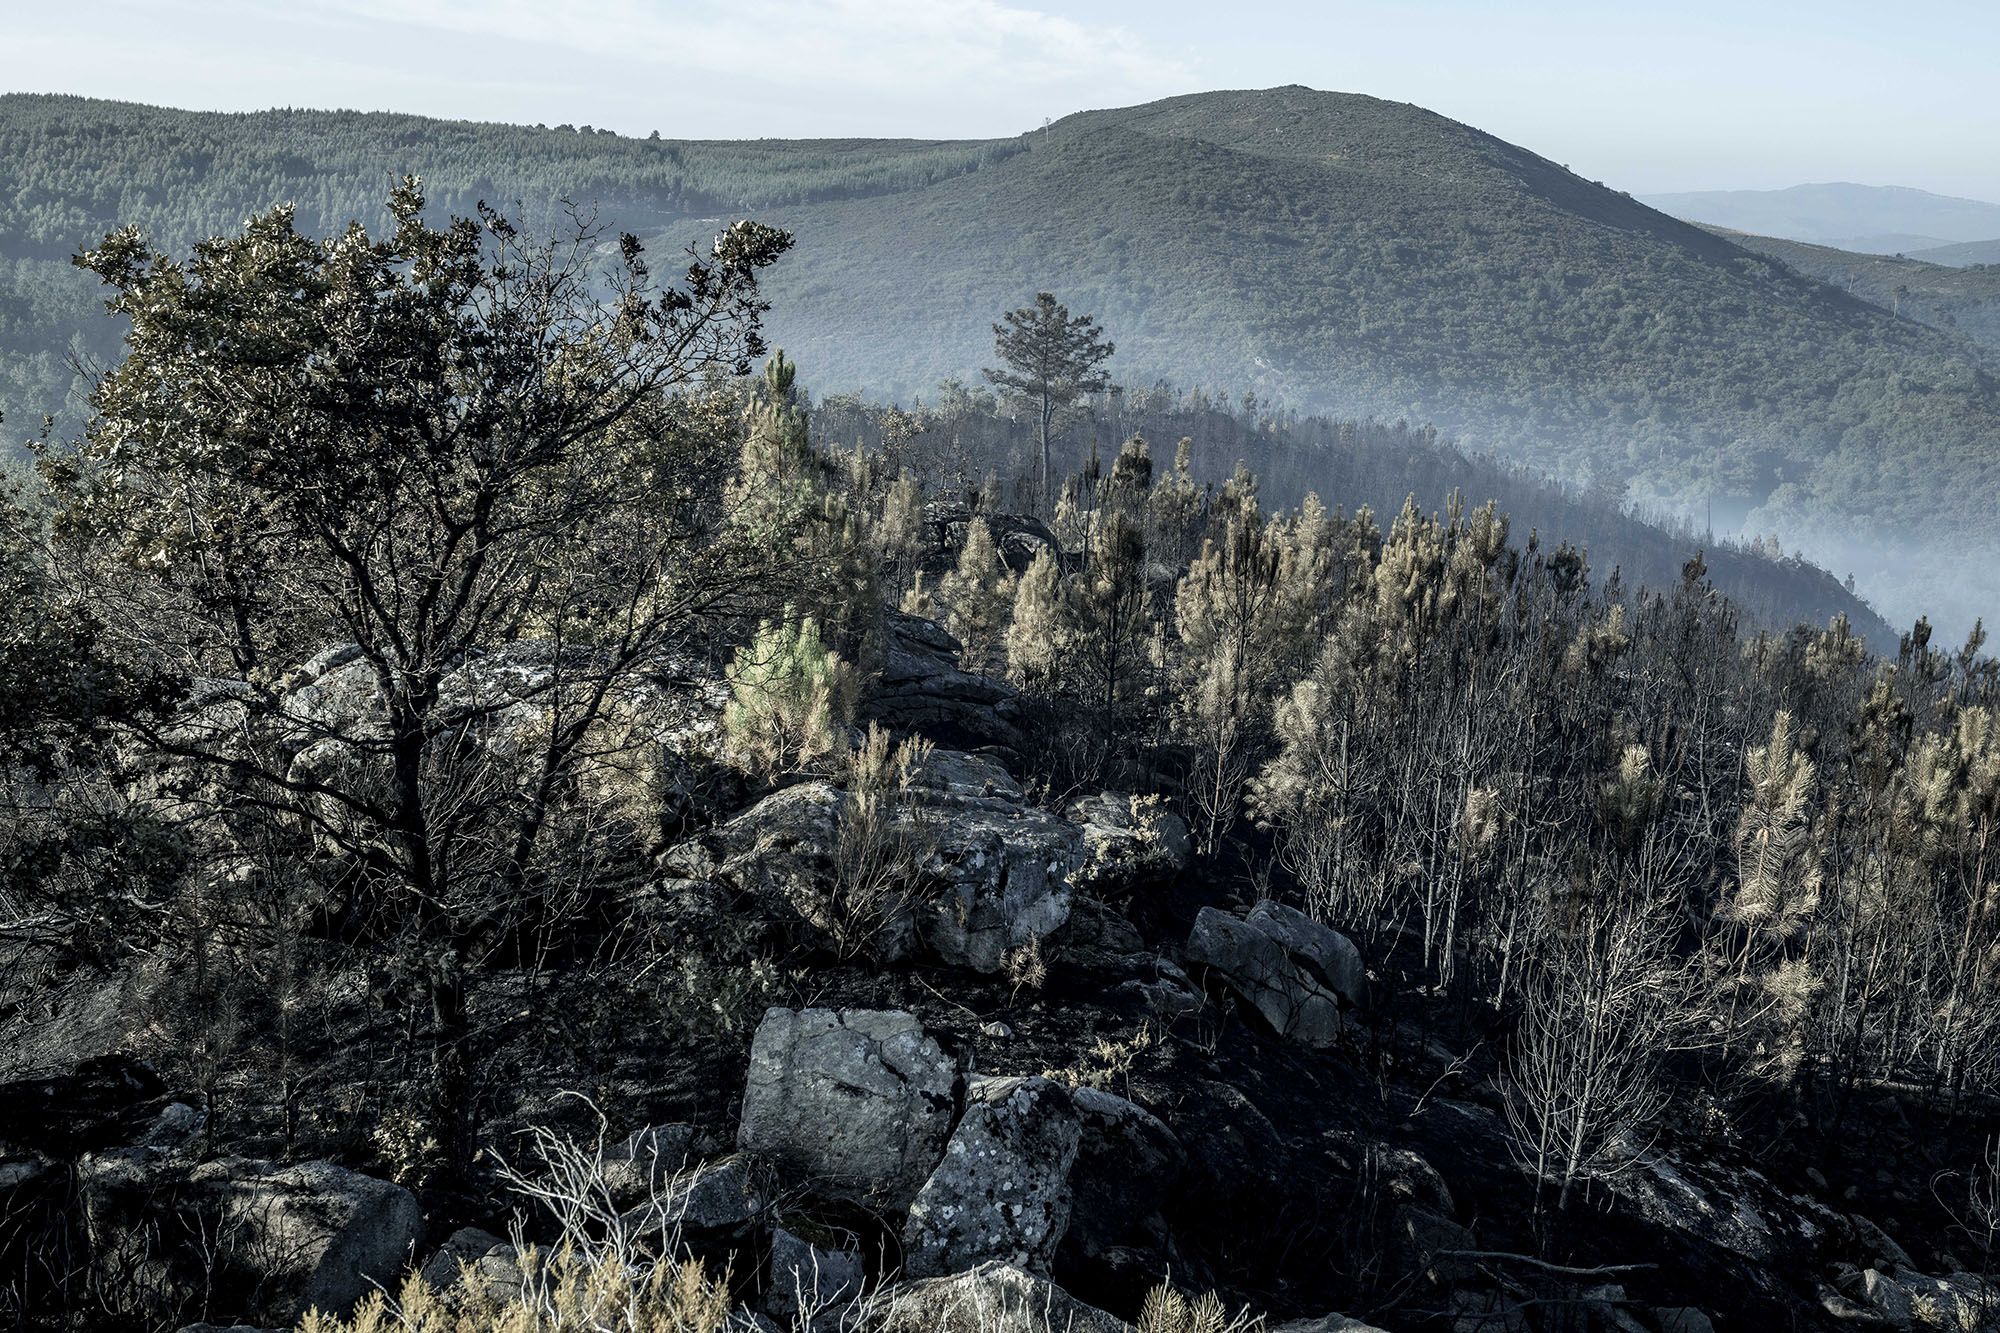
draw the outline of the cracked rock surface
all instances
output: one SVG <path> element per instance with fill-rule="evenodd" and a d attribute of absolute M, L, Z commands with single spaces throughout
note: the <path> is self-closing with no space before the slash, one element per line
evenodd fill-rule
<path fill-rule="evenodd" d="M 737 1142 L 744 1151 L 764 1158 L 808 1190 L 896 1205 L 907 1203 L 924 1183 L 942 1152 L 954 1109 L 954 1065 L 910 1013 L 899 1011 L 771 1008 L 755 1033 Z"/>
<path fill-rule="evenodd" d="M 1045 1078 L 981 1078 L 969 1090 L 966 1110 L 946 1147 L 943 1160 L 912 1202 L 904 1232 L 906 1270 L 914 1276 L 936 1276 L 995 1260 L 1034 1272 L 1046 1272 L 1067 1227 L 1071 1211 L 1070 1172 L 1080 1148 L 1080 1122 L 1068 1090 Z"/>

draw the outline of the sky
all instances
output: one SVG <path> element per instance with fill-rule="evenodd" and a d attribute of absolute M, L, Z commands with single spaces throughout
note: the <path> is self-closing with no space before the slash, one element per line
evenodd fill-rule
<path fill-rule="evenodd" d="M 9 91 L 66 92 L 199 109 L 248 110 L 280 105 L 396 110 L 467 119 L 594 126 L 676 138 L 893 136 L 926 138 L 1005 137 L 1077 110 L 1130 104 L 1185 92 L 1297 83 L 1412 102 L 1477 126 L 1632 193 L 1857 180 L 2000 201 L 2000 4 L 1992 0 L 1675 0 L 1325 0 L 1324 4 L 1257 0 L 165 0 L 99 0 L 61 5 L 9 0 L 0 31 L 0 86 Z"/>

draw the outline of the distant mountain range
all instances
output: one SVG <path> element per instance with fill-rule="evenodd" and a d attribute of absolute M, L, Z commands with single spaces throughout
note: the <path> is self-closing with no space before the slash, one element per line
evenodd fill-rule
<path fill-rule="evenodd" d="M 1946 196 L 1904 187 L 1827 183 L 1768 190 L 1704 191 L 1645 195 L 1642 202 L 1676 217 L 1748 233 L 1819 244 L 1862 253 L 1900 254 L 1947 263 L 1991 262 L 1947 259 L 1930 252 L 1971 243 L 1982 243 L 1989 252 L 2000 247 L 2000 204 Z"/>
<path fill-rule="evenodd" d="M 74 98 L 0 97 L 0 399 L 13 431 L 64 405 L 68 356 L 113 356 L 116 333 L 65 256 L 125 220 L 178 248 L 277 200 L 296 200 L 302 227 L 325 232 L 356 216 L 374 222 L 392 172 L 423 173 L 438 207 L 464 210 L 481 197 L 542 222 L 566 199 L 594 206 L 601 222 L 678 246 L 745 212 L 795 229 L 800 243 L 772 277 L 770 330 L 816 387 L 911 398 L 991 361 L 991 320 L 1044 288 L 1101 317 L 1120 348 L 1112 367 L 1124 383 L 1170 381 L 1302 410 L 1437 423 L 1468 446 L 1630 495 L 1640 506 L 1747 534 L 1773 534 L 1842 573 L 1898 617 L 1929 607 L 1956 629 L 2000 602 L 2000 365 L 1968 328 L 1931 327 L 1752 241 L 1688 225 L 1500 139 L 1411 105 L 1294 87 L 1205 94 L 1070 117 L 1021 138 L 989 141 L 679 141 L 354 113 L 195 114 Z"/>
<path fill-rule="evenodd" d="M 1949 266 L 2000 265 L 2000 239 L 1959 243 L 1910 252 L 1909 257 Z"/>

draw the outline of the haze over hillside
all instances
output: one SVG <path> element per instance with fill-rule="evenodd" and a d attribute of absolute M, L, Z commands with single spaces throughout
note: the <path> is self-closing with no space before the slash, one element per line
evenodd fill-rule
<path fill-rule="evenodd" d="M 2000 264 L 2000 239 L 1959 243 L 1911 252 L 1908 257 L 1942 265 L 1963 266 Z"/>
<path fill-rule="evenodd" d="M 1295 88 L 1198 96 L 1058 121 L 1027 153 L 905 196 L 836 201 L 772 213 L 800 231 L 802 262 L 776 277 L 774 330 L 833 379 L 906 391 L 982 364 L 985 337 L 979 315 L 1040 286 L 1064 291 L 1119 331 L 1123 373 L 1253 386 L 1266 398 L 1336 411 L 1434 419 L 1470 441 L 1572 476 L 1615 473 L 1642 502 L 1782 535 L 1906 610 L 1957 600 L 1953 618 L 1968 624 L 1992 593 L 1928 575 L 1915 536 L 1985 534 L 2000 431 L 1995 384 L 1982 351 L 1791 272 L 1490 136 L 1411 106 Z"/>
<path fill-rule="evenodd" d="M 2000 236 L 2000 204 L 1941 195 L 1906 187 L 1829 183 L 1800 185 L 1776 190 L 1721 190 L 1643 195 L 1644 203 L 1674 216 L 1740 231 L 1870 253 L 1907 254 L 1958 243 L 1985 242 Z"/>
<path fill-rule="evenodd" d="M 1980 266 L 1959 267 L 1911 256 L 1859 253 L 1810 243 L 1711 228 L 1738 246 L 1777 259 L 1803 275 L 1820 280 L 1896 314 L 1966 338 L 1989 349 L 2000 351 L 2000 269 Z"/>
<path fill-rule="evenodd" d="M 699 143 L 349 113 L 192 114 L 62 97 L 0 100 L 0 159 L 16 177 L 0 195 L 0 343 L 13 352 L 0 393 L 16 426 L 61 400 L 66 350 L 108 357 L 116 332 L 63 257 L 113 225 L 132 220 L 175 247 L 281 198 L 299 201 L 301 227 L 323 232 L 356 215 L 372 220 L 393 172 L 423 173 L 438 209 L 517 200 L 530 222 L 551 216 L 560 198 L 594 205 L 600 222 L 680 243 L 712 233 L 717 220 L 747 212 L 797 231 L 798 248 L 770 277 L 772 340 L 792 350 L 812 385 L 911 398 L 990 362 L 992 317 L 1043 288 L 1100 315 L 1117 340 L 1119 380 L 1197 385 L 1289 408 L 1437 423 L 1466 443 L 1730 532 L 1773 533 L 1858 582 L 1898 619 L 1929 609 L 1956 630 L 1995 602 L 1995 587 L 1963 557 L 1993 548 L 2000 467 L 2000 391 L 1986 350 L 1786 268 L 1473 128 L 1406 104 L 1293 87 L 1200 95 L 1074 117 L 1010 140 Z"/>

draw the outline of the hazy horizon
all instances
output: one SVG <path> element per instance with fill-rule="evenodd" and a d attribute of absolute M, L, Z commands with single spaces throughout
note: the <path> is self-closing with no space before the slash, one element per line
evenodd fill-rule
<path fill-rule="evenodd" d="M 381 110 L 513 123 L 580 124 L 677 138 L 1006 137 L 1071 113 L 1199 91 L 1299 84 L 1414 103 L 1484 129 L 1633 194 L 1786 187 L 1823 181 L 1905 186 L 1944 195 L 2000 202 L 2000 165 L 1987 148 L 2000 134 L 2000 106 L 1985 94 L 1988 52 L 2000 48 L 2000 11 L 1951 1 L 1907 6 L 1893 29 L 1868 21 L 1859 6 L 1785 0 L 1754 11 L 1704 0 L 1669 14 L 1608 13 L 1578 0 L 1540 0 L 1504 9 L 1462 0 L 1365 0 L 1302 11 L 1268 0 L 1232 5 L 1227 23 L 1191 1 L 1021 4 L 988 0 L 762 0 L 693 12 L 664 0 L 579 0 L 558 12 L 525 0 L 335 0 L 299 13 L 268 0 L 109 0 L 88 10 L 47 8 L 17 17 L 8 39 L 17 56 L 7 90 L 110 97 L 199 110 L 243 111 L 288 106 Z"/>

